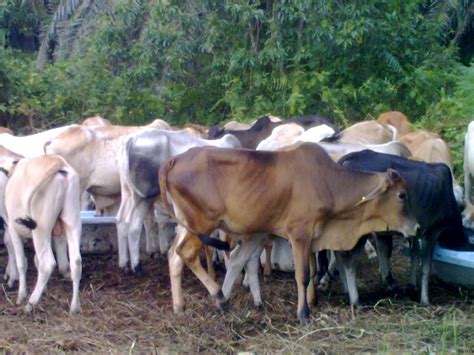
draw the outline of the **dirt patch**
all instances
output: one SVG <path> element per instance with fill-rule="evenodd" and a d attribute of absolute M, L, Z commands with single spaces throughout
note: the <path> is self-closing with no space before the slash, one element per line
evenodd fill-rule
<path fill-rule="evenodd" d="M 229 312 L 218 311 L 201 283 L 186 269 L 183 281 L 186 308 L 185 315 L 175 316 L 172 310 L 167 261 L 165 256 L 144 260 L 145 277 L 128 276 L 119 271 L 116 255 L 87 255 L 83 257 L 84 268 L 81 283 L 81 314 L 70 317 L 68 311 L 72 284 L 55 273 L 48 284 L 48 290 L 32 314 L 23 314 L 23 307 L 15 304 L 16 290 L 8 290 L 3 283 L 0 293 L 0 351 L 24 352 L 69 351 L 91 352 L 126 351 L 234 352 L 238 351 L 333 352 L 425 351 L 432 352 L 451 351 L 470 352 L 474 347 L 474 317 L 473 292 L 446 286 L 432 278 L 430 289 L 432 303 L 431 307 L 421 307 L 401 290 L 389 295 L 382 291 L 378 277 L 376 261 L 368 261 L 362 256 L 358 268 L 360 297 L 364 306 L 357 316 L 349 306 L 337 282 L 333 283 L 329 291 L 319 295 L 319 306 L 313 307 L 311 324 L 301 327 L 296 318 L 297 297 L 295 284 L 292 273 L 275 272 L 261 283 L 265 306 L 261 309 L 254 309 L 250 292 L 236 285 Z M 409 259 L 397 252 L 393 259 L 395 277 L 400 285 L 407 285 Z M 28 291 L 32 291 L 37 276 L 29 252 Z M 0 265 L 6 265 L 6 250 L 1 250 Z M 224 270 L 218 270 L 218 277 L 222 282 Z"/>

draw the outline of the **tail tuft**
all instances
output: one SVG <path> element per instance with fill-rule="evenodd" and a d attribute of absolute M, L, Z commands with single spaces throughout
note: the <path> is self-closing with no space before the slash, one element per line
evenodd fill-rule
<path fill-rule="evenodd" d="M 220 250 L 224 250 L 226 251 L 230 250 L 230 246 L 229 243 L 221 241 L 221 240 L 204 235 L 200 234 L 199 233 L 199 237 L 203 244 L 208 245 Z"/>
<path fill-rule="evenodd" d="M 25 217 L 27 218 L 18 218 L 14 221 L 17 223 L 24 226 L 29 229 L 32 230 L 36 229 L 37 225 L 37 222 L 30 217 Z"/>

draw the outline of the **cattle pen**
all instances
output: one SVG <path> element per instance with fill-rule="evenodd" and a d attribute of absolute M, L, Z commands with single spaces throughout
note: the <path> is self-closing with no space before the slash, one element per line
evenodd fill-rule
<path fill-rule="evenodd" d="M 383 293 L 377 270 L 377 262 L 360 256 L 358 269 L 362 308 L 358 314 L 349 306 L 338 282 L 333 282 L 328 292 L 319 292 L 319 305 L 312 308 L 312 316 L 308 326 L 301 326 L 294 313 L 297 296 L 293 273 L 274 272 L 262 282 L 264 308 L 254 309 L 250 292 L 237 285 L 228 312 L 218 311 L 199 281 L 186 268 L 183 280 L 186 310 L 182 316 L 173 314 L 166 256 L 146 259 L 144 263 L 145 276 L 126 275 L 118 270 L 116 253 L 83 256 L 83 275 L 81 281 L 81 313 L 73 317 L 68 314 L 71 285 L 55 271 L 40 304 L 31 314 L 25 314 L 22 307 L 15 304 L 17 289 L 9 290 L 3 282 L 0 299 L 0 351 L 41 353 L 54 351 L 105 352 L 238 352 L 242 351 L 257 352 L 269 351 L 334 353 L 363 352 L 440 352 L 456 351 L 468 353 L 474 349 L 474 292 L 445 285 L 435 279 L 430 285 L 432 300 L 430 307 L 422 307 L 403 291 L 408 279 L 409 260 L 401 252 L 401 246 L 398 242 L 394 251 L 393 270 L 400 289 L 390 294 Z M 36 277 L 31 248 L 26 250 L 29 258 L 28 289 L 31 293 Z M 0 265 L 6 265 L 6 249 L 1 249 Z M 224 270 L 218 269 L 218 279 L 222 282 Z"/>

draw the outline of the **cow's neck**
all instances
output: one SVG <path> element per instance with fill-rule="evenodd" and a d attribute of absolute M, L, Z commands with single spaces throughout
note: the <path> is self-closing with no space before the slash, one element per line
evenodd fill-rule
<path fill-rule="evenodd" d="M 333 195 L 335 198 L 335 212 L 349 211 L 366 203 L 367 197 L 381 186 L 384 182 L 383 175 L 379 173 L 374 173 L 344 170 L 342 171 L 336 171 L 332 185 Z"/>

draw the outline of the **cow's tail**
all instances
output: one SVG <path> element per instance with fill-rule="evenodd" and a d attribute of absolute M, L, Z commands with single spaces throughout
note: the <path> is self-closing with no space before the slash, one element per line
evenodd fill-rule
<path fill-rule="evenodd" d="M 28 229 L 33 230 L 37 228 L 37 221 L 31 217 L 31 203 L 33 198 L 39 190 L 48 184 L 55 177 L 56 173 L 60 173 L 66 175 L 67 171 L 60 168 L 59 164 L 55 163 L 50 165 L 39 178 L 36 185 L 32 186 L 27 192 L 28 194 L 26 207 L 28 212 L 25 217 L 15 219 L 15 222 L 22 225 Z M 44 206 L 44 208 L 48 208 L 48 206 Z"/>
<path fill-rule="evenodd" d="M 52 141 L 50 140 L 46 142 L 45 142 L 43 146 L 43 148 L 44 154 L 48 154 L 47 151 L 48 146 L 52 144 L 51 143 Z"/>
<path fill-rule="evenodd" d="M 160 169 L 159 175 L 159 179 L 160 193 L 162 204 L 165 210 L 170 215 L 171 219 L 181 226 L 185 228 L 194 234 L 198 236 L 203 244 L 208 245 L 220 250 L 230 250 L 230 244 L 209 236 L 198 233 L 194 231 L 188 226 L 183 223 L 175 216 L 174 209 L 169 200 L 168 175 L 175 163 L 175 159 L 169 159 Z"/>

